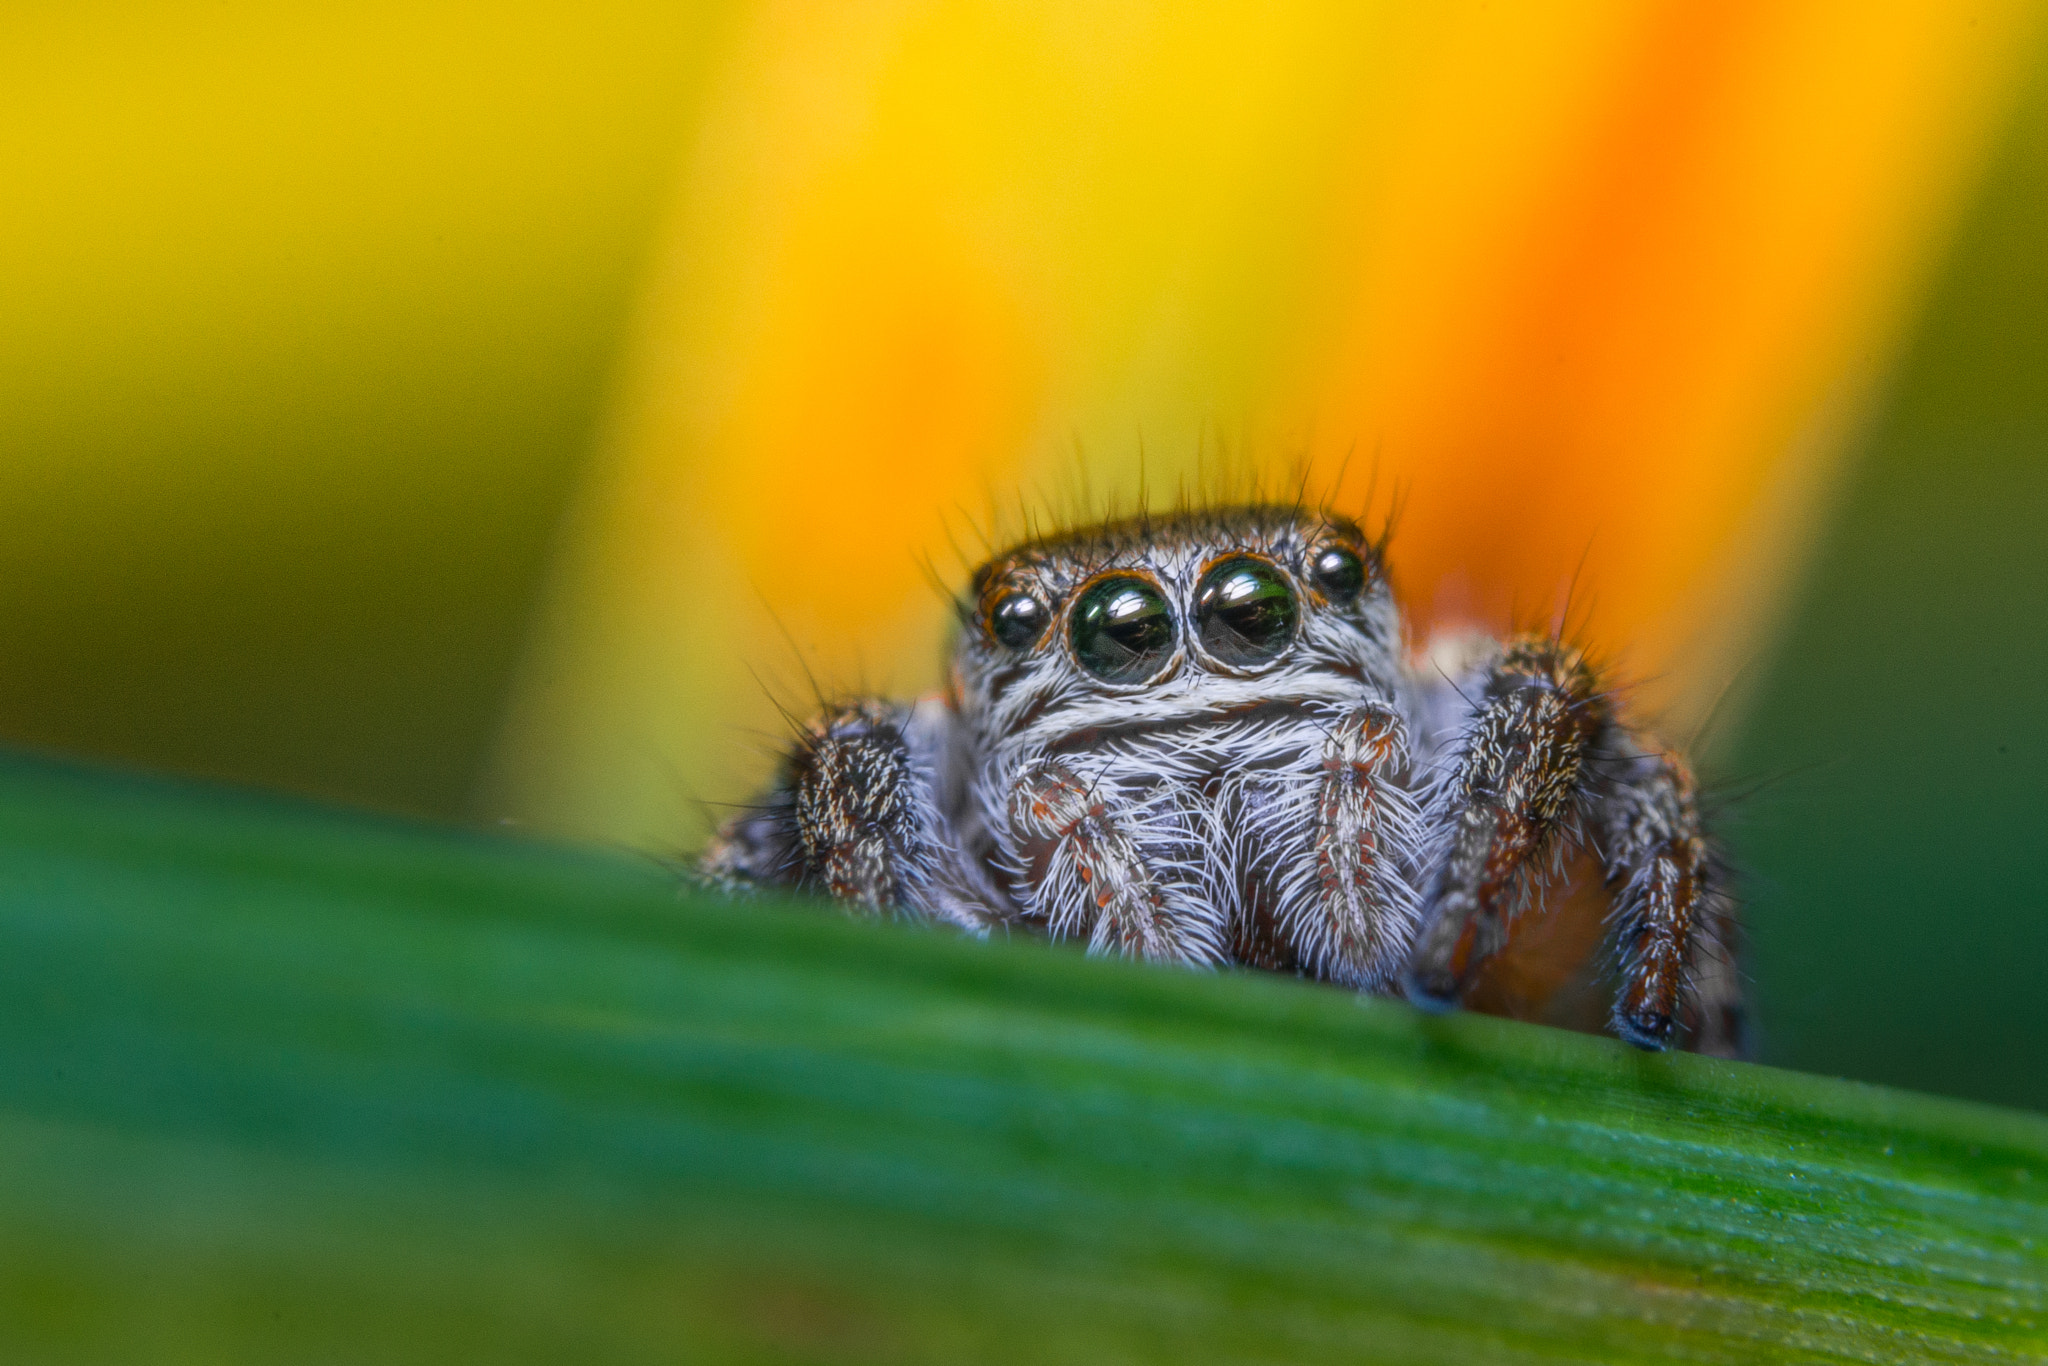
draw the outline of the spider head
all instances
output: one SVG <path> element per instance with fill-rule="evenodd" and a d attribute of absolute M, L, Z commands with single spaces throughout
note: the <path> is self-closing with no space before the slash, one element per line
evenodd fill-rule
<path fill-rule="evenodd" d="M 1289 507 L 1245 506 L 1123 521 L 1026 543 L 985 564 L 973 578 L 973 605 L 955 651 L 956 694 L 961 713 L 985 744 L 1025 738 L 1051 747 L 1121 727 L 1206 722 L 1266 707 L 1355 700 L 1363 694 L 1388 695 L 1399 652 L 1400 626 L 1378 545 L 1346 518 Z"/>

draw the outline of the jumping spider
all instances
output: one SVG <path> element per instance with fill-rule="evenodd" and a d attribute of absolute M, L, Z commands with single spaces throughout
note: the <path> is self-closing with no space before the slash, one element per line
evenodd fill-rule
<path fill-rule="evenodd" d="M 1732 1055 L 1741 1050 L 1741 987 L 1729 953 L 1735 921 L 1685 761 L 1632 728 L 1586 654 L 1551 635 L 1473 641 L 1411 658 L 1385 571 L 1384 546 L 1343 517 L 1282 506 L 1244 506 L 1122 521 L 1025 542 L 974 573 L 944 694 L 909 705 L 866 699 L 828 708 L 802 732 L 765 799 L 723 826 L 700 870 L 725 888 L 771 885 L 819 889 L 852 911 L 921 913 L 981 935 L 1009 926 L 1085 940 L 1091 952 L 1194 965 L 1247 964 L 1447 1008 L 1460 1003 L 1539 1018 L 1566 981 L 1629 1043 Z M 1526 941 L 1542 943 L 1513 974 L 1501 971 Z M 1582 927 L 1575 948 L 1555 924 L 1576 916 Z"/>

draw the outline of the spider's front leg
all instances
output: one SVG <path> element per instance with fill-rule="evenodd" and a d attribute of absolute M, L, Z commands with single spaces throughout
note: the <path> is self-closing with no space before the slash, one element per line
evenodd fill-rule
<path fill-rule="evenodd" d="M 1161 875 L 1159 816 L 1120 799 L 1114 784 L 1085 781 L 1071 768 L 1057 760 L 1041 760 L 1027 766 L 1011 785 L 1008 815 L 1021 860 L 1027 899 L 1055 938 L 1087 936 L 1090 952 L 1178 963 L 1211 963 L 1221 959 L 1214 914 L 1189 907 Z"/>
<path fill-rule="evenodd" d="M 1281 928 L 1314 976 L 1367 990 L 1383 986 L 1400 966 L 1400 955 L 1413 936 L 1418 907 L 1406 875 L 1418 838 L 1418 817 L 1404 785 L 1409 762 L 1406 728 L 1394 707 L 1374 702 L 1337 721 L 1323 742 L 1315 785 L 1309 861 L 1281 889 Z"/>
<path fill-rule="evenodd" d="M 699 863 L 702 875 L 725 887 L 790 886 L 822 891 L 849 909 L 874 913 L 892 909 L 933 910 L 939 821 L 929 782 L 909 743 L 910 709 L 876 702 L 860 702 L 829 710 L 807 726 L 784 761 L 775 786 L 760 805 L 723 826 Z"/>
<path fill-rule="evenodd" d="M 1641 1048 L 1660 1049 L 1671 1043 L 1688 985 L 1709 936 L 1701 935 L 1703 918 L 1728 919 L 1713 887 L 1712 853 L 1701 831 L 1691 776 L 1677 756 L 1645 750 L 1618 719 L 1593 670 L 1578 653 L 1548 639 L 1519 641 L 1505 651 L 1488 675 L 1453 778 L 1437 810 L 1444 841 L 1424 909 L 1425 927 L 1411 958 L 1406 983 L 1411 998 L 1438 1009 L 1451 1006 L 1482 964 L 1506 943 L 1513 918 L 1540 896 L 1590 816 L 1614 898 L 1608 928 L 1621 950 L 1621 984 L 1611 1021 L 1616 1034 Z M 1719 995 L 1733 1002 L 1733 968 L 1723 960 L 1720 971 L 1696 974 Z M 1694 1044 L 1715 1051 L 1734 1051 L 1732 1039 L 1718 1047 L 1720 1027 L 1700 1019 Z"/>

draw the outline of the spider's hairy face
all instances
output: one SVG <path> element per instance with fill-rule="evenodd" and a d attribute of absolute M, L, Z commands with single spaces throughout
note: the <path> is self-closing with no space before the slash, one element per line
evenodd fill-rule
<path fill-rule="evenodd" d="M 1390 695 L 1399 666 L 1402 632 L 1378 545 L 1348 519 L 1308 510 L 1248 506 L 1131 520 L 1025 543 L 977 570 L 954 665 L 954 697 L 961 716 L 981 746 L 1021 747 L 1045 753 L 1087 744 L 1101 732 L 1228 721 L 1268 709 Z"/>
<path fill-rule="evenodd" d="M 1403 991 L 1432 1009 L 1467 1003 L 1543 1018 L 1598 1001 L 1585 955 L 1603 935 L 1617 957 L 1611 1029 L 1646 1049 L 1680 1043 L 1729 1056 L 1741 1051 L 1742 989 L 1728 945 L 1736 924 L 1683 760 L 1634 729 L 1584 655 L 1550 635 L 1480 642 L 1412 664 L 1377 542 L 1339 515 L 1268 504 L 1126 520 L 1026 542 L 981 567 L 963 604 L 949 694 L 903 705 L 869 698 L 831 707 L 800 736 L 768 798 L 727 824 L 701 865 L 720 886 L 814 886 L 850 909 L 930 915 L 981 935 L 1014 927 L 1087 943 L 1091 952 L 1194 965 L 1241 964 L 1379 992 Z M 1516 958 L 1511 927 L 1541 912 L 1564 931 Z M 1568 861 L 1601 865 L 1592 895 L 1550 896 Z"/>

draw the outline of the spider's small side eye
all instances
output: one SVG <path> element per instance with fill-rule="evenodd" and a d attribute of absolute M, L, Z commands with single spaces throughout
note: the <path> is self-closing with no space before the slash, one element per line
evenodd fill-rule
<path fill-rule="evenodd" d="M 1075 655 L 1088 671 L 1111 683 L 1139 682 L 1157 672 L 1174 653 L 1175 628 L 1171 610 L 1159 590 L 1143 579 L 1118 575 L 1101 580 L 1084 592 L 1074 607 L 1068 630 Z"/>
<path fill-rule="evenodd" d="M 1366 574 L 1363 562 L 1358 554 L 1343 546 L 1334 545 L 1323 547 L 1312 554 L 1310 569 L 1317 586 L 1334 602 L 1348 602 L 1354 600 L 1365 584 Z"/>
<path fill-rule="evenodd" d="M 1205 575 L 1195 594 L 1198 635 L 1207 654 L 1227 666 L 1249 666 L 1275 659 L 1291 643 L 1297 622 L 1297 603 L 1286 581 L 1274 566 L 1256 558 L 1240 557 L 1224 560 Z"/>
<path fill-rule="evenodd" d="M 1049 614 L 1045 606 L 1030 595 L 1022 592 L 1012 592 L 1001 598 L 989 612 L 988 629 L 996 641 L 1008 649 L 1022 650 L 1036 642 L 1043 633 Z"/>

